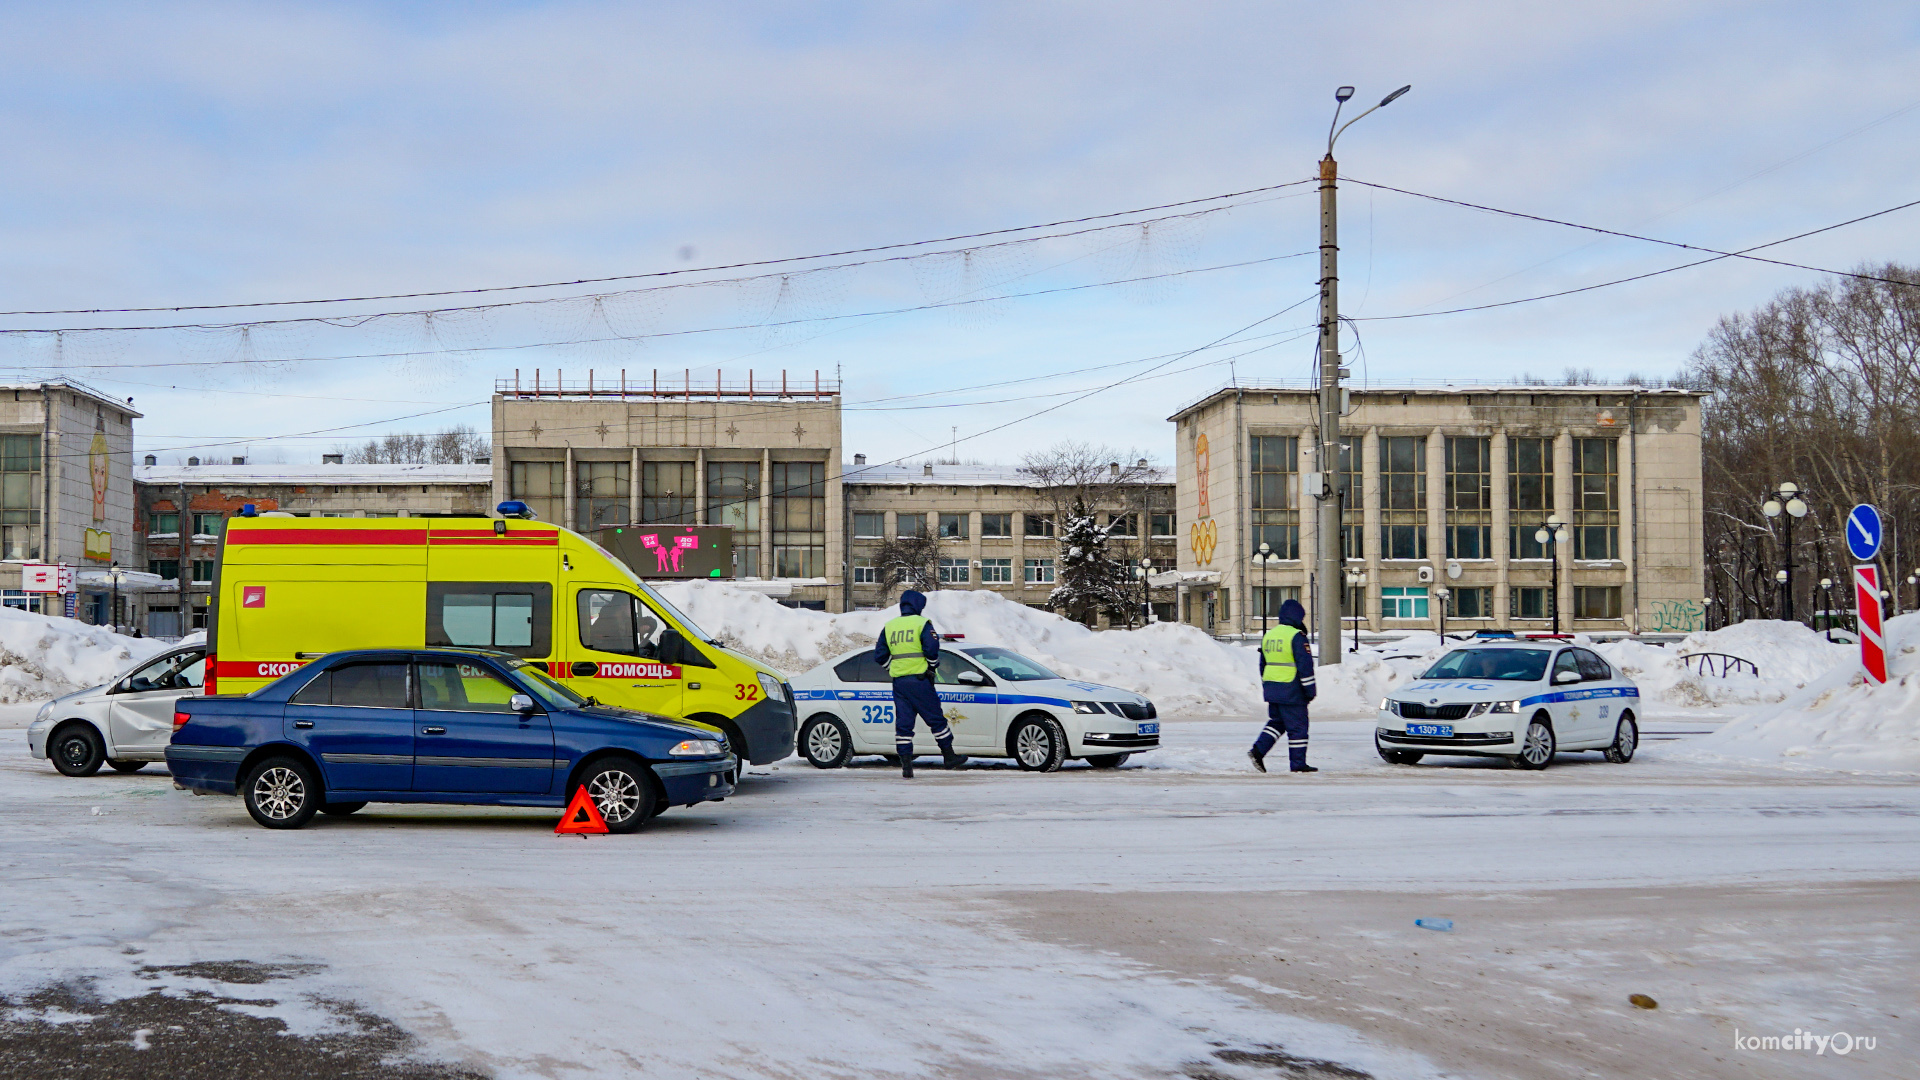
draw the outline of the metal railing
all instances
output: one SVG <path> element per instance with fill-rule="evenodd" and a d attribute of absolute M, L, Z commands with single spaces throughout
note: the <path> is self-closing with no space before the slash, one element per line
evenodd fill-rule
<path fill-rule="evenodd" d="M 534 399 L 699 400 L 741 399 L 770 401 L 827 400 L 841 393 L 839 380 L 821 378 L 821 372 L 799 373 L 779 372 L 777 377 L 748 371 L 746 381 L 726 381 L 719 369 L 697 381 L 691 367 L 677 373 L 655 369 L 630 375 L 625 368 L 615 373 L 602 373 L 589 369 L 585 380 L 565 380 L 563 368 L 548 372 L 538 368 L 525 375 L 517 368 L 513 378 L 496 380 L 495 393 L 510 399 Z"/>
<path fill-rule="evenodd" d="M 1756 678 L 1760 675 L 1757 665 L 1745 659 L 1730 654 L 1714 652 L 1698 652 L 1681 655 L 1679 659 L 1693 673 L 1704 676 L 1708 675 L 1723 678 L 1733 674 L 1746 674 Z"/>

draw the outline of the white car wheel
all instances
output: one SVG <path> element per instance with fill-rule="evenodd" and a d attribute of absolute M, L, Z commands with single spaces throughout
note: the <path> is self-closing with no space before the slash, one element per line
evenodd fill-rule
<path fill-rule="evenodd" d="M 1631 760 L 1637 747 L 1637 723 L 1629 711 L 1622 714 L 1616 729 L 1615 741 L 1603 752 L 1607 761 L 1615 763 L 1627 763 Z"/>
<path fill-rule="evenodd" d="M 1016 725 L 1010 740 L 1012 753 L 1021 770 L 1051 772 L 1059 770 L 1065 758 L 1066 740 L 1063 731 L 1057 721 L 1048 716 L 1033 715 L 1021 719 Z"/>
<path fill-rule="evenodd" d="M 1545 715 L 1538 715 L 1529 723 L 1520 752 L 1513 760 L 1514 766 L 1527 770 L 1543 770 L 1551 765 L 1557 746 L 1555 735 Z"/>

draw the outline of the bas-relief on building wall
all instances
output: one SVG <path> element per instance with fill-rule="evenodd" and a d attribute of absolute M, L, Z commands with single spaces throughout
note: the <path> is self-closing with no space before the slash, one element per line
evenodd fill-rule
<path fill-rule="evenodd" d="M 1209 443 L 1206 433 L 1200 433 L 1195 440 L 1195 478 L 1197 501 L 1196 519 L 1189 527 L 1189 547 L 1194 557 L 1196 566 L 1202 568 L 1211 567 L 1218 542 L 1218 524 L 1212 517 L 1209 488 L 1211 463 Z"/>

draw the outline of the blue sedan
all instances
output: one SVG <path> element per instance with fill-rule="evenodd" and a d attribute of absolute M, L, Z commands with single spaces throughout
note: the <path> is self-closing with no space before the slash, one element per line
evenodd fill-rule
<path fill-rule="evenodd" d="M 551 678 L 540 666 L 482 649 L 352 650 L 325 655 L 245 697 L 183 698 L 175 708 L 174 733 L 164 755 L 177 784 L 201 794 L 239 795 L 255 821 L 266 828 L 299 829 L 317 812 L 344 816 L 376 802 L 564 807 L 585 788 L 612 832 L 632 832 L 669 806 L 720 800 L 734 791 L 737 763 L 720 733 L 682 720 L 599 704 Z"/>

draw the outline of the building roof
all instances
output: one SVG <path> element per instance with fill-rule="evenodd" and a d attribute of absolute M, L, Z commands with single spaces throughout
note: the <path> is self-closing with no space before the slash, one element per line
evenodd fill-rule
<path fill-rule="evenodd" d="M 0 390 L 25 390 L 44 391 L 50 388 L 62 389 L 114 409 L 131 418 L 143 418 L 142 414 L 132 407 L 131 400 L 114 397 L 71 378 L 62 376 L 46 380 L 15 382 L 0 382 Z"/>
<path fill-rule="evenodd" d="M 1000 465 L 932 465 L 930 475 L 925 464 L 889 464 L 875 465 L 843 464 L 843 481 L 848 484 L 882 486 L 994 486 L 1037 487 L 1041 486 L 1033 475 L 1016 466 Z M 1131 481 L 1138 483 L 1172 484 L 1170 470 L 1162 470 L 1163 475 L 1156 479 Z"/>
<path fill-rule="evenodd" d="M 205 464 L 197 466 L 175 465 L 135 465 L 135 483 L 162 486 L 189 484 L 336 486 L 421 484 L 491 486 L 493 466 L 486 464 L 454 465 L 349 465 L 345 464 L 259 465 Z"/>
<path fill-rule="evenodd" d="M 1709 396 L 1707 392 L 1684 388 L 1602 384 L 1582 385 L 1478 384 L 1451 381 L 1428 384 L 1409 383 L 1403 384 L 1363 385 L 1348 382 L 1346 387 L 1356 395 L 1393 394 L 1416 394 L 1424 396 L 1505 394 L 1539 395 L 1544 394 L 1589 395 L 1596 394 L 1701 397 Z M 1318 396 L 1319 388 L 1303 383 L 1275 384 L 1244 384 L 1219 386 L 1178 409 L 1166 419 L 1173 421 L 1234 393 L 1287 394 L 1301 396 Z"/>

